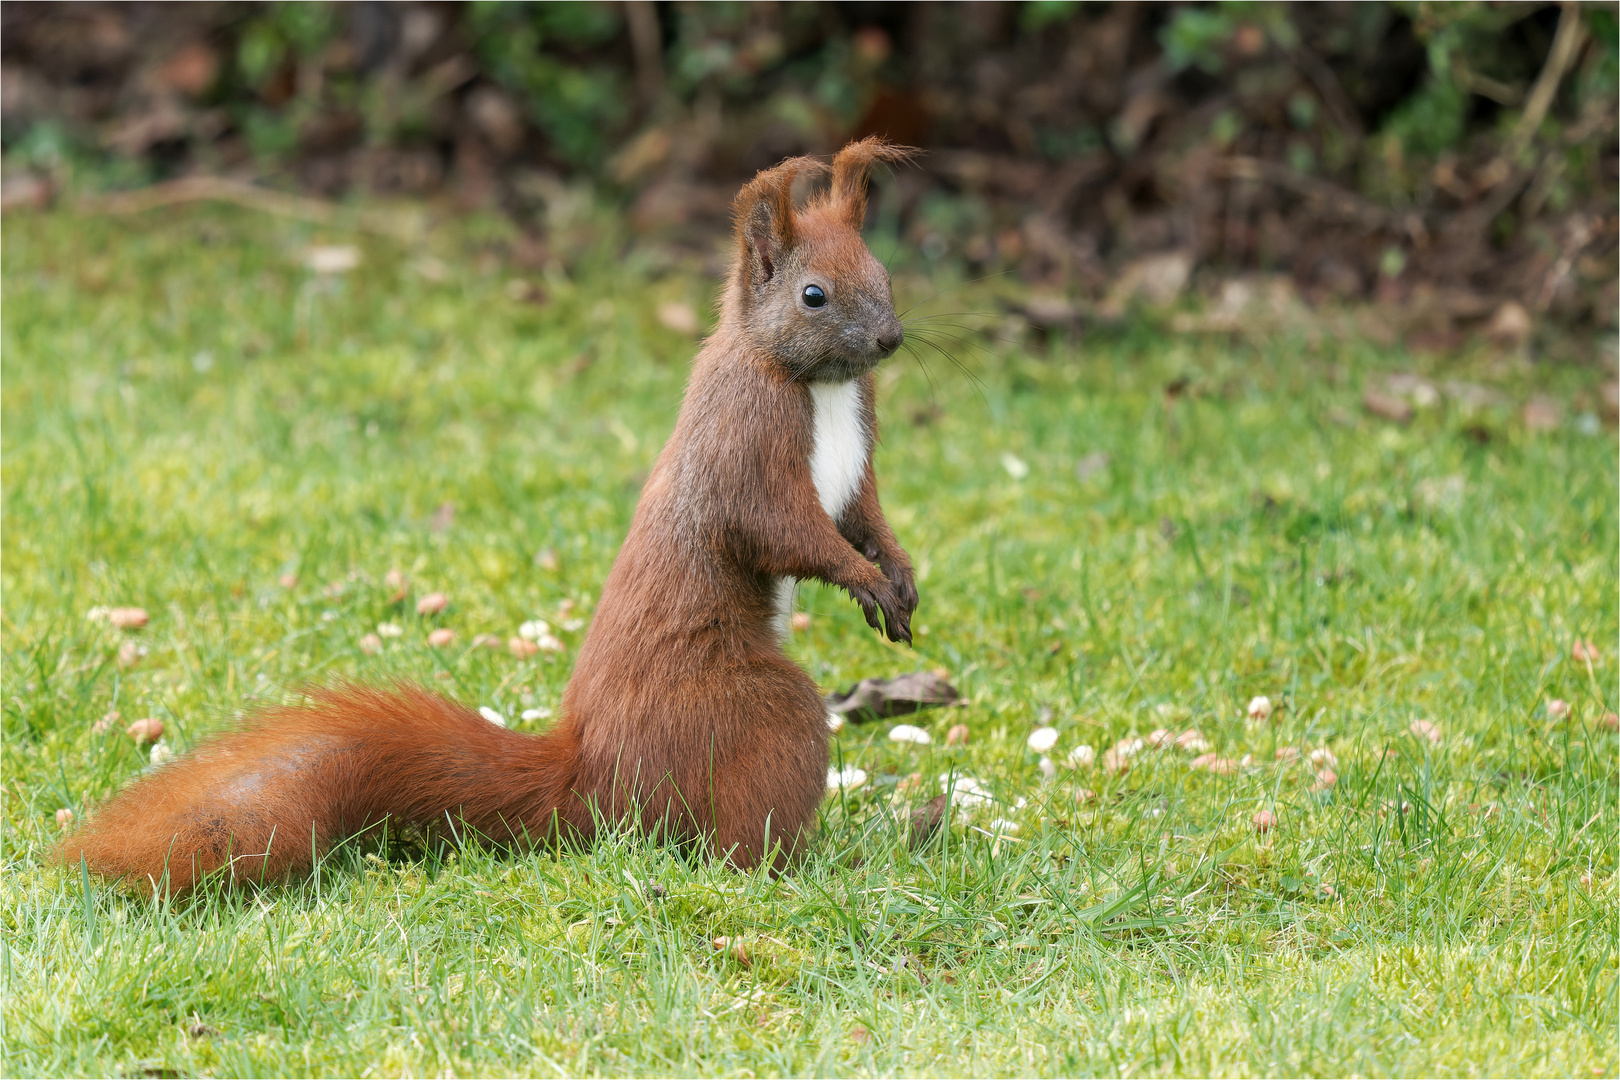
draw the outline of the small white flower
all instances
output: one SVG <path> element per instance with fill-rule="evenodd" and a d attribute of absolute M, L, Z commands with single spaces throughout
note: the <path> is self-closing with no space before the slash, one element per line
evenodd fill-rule
<path fill-rule="evenodd" d="M 847 766 L 842 769 L 829 768 L 827 776 L 827 788 L 834 789 L 854 790 L 862 786 L 867 782 L 868 776 L 864 770 L 853 766 Z"/>
<path fill-rule="evenodd" d="M 542 619 L 536 619 L 523 622 L 519 628 L 519 636 L 526 640 L 537 641 L 542 637 L 550 634 L 551 630 L 549 623 Z"/>
<path fill-rule="evenodd" d="M 828 710 L 826 718 L 826 722 L 828 730 L 835 734 L 841 731 L 845 725 L 845 721 L 843 716 Z"/>
<path fill-rule="evenodd" d="M 584 628 L 586 624 L 584 619 L 575 618 L 567 620 L 562 623 L 562 628 L 568 632 L 576 632 Z"/>
<path fill-rule="evenodd" d="M 1145 740 L 1139 737 L 1131 736 L 1126 736 L 1117 741 L 1111 751 L 1123 759 L 1129 759 L 1140 753 L 1146 746 Z"/>
<path fill-rule="evenodd" d="M 96 622 L 105 621 L 109 618 L 111 609 L 106 606 L 96 606 L 89 609 L 86 615 L 86 619 L 91 622 Z"/>
<path fill-rule="evenodd" d="M 1070 768 L 1090 767 L 1096 760 L 1096 750 L 1090 745 L 1082 744 L 1073 748 L 1066 757 L 1066 762 Z"/>
<path fill-rule="evenodd" d="M 1015 480 L 1021 480 L 1027 477 L 1030 471 L 1030 467 L 1027 463 L 1010 452 L 1005 452 L 1001 457 L 1001 463 L 1005 471 Z"/>
<path fill-rule="evenodd" d="M 958 774 L 954 776 L 948 773 L 941 775 L 940 779 L 942 792 L 950 792 L 952 805 L 968 809 L 982 805 L 993 800 L 993 796 L 989 789 L 980 781 L 972 777 Z"/>
<path fill-rule="evenodd" d="M 1312 767 L 1317 770 L 1325 769 L 1337 771 L 1338 761 L 1333 752 L 1323 746 L 1311 751 L 1309 755 L 1309 760 Z"/>
<path fill-rule="evenodd" d="M 989 828 L 993 831 L 1010 834 L 1017 834 L 1020 830 L 1020 824 L 1003 818 L 994 818 L 989 823 Z"/>
<path fill-rule="evenodd" d="M 889 731 L 889 740 L 896 742 L 912 743 L 918 745 L 930 745 L 931 737 L 927 731 L 912 725 L 900 724 Z"/>
<path fill-rule="evenodd" d="M 548 707 L 538 707 L 523 710 L 521 714 L 521 719 L 525 721 L 533 721 L 550 718 L 553 714 L 553 710 Z"/>
<path fill-rule="evenodd" d="M 1055 727 L 1043 726 L 1034 730 L 1027 738 L 1027 744 L 1032 751 L 1043 754 L 1049 751 L 1056 745 L 1059 735 L 1058 731 Z"/>
<path fill-rule="evenodd" d="M 1178 735 L 1175 740 L 1176 745 L 1189 753 L 1198 754 L 1208 751 L 1211 745 L 1197 730 L 1187 730 Z"/>
<path fill-rule="evenodd" d="M 1252 698 L 1247 707 L 1247 715 L 1250 720 L 1261 721 L 1269 719 L 1272 714 L 1273 706 L 1268 696 L 1260 695 Z"/>
<path fill-rule="evenodd" d="M 388 622 L 378 623 L 376 630 L 379 636 L 385 638 L 395 638 L 403 635 L 403 629 L 399 624 Z"/>
<path fill-rule="evenodd" d="M 1043 755 L 1039 760 L 1038 765 L 1044 779 L 1049 781 L 1055 778 L 1056 774 L 1056 766 L 1048 756 Z"/>
<path fill-rule="evenodd" d="M 565 646 L 561 640 L 550 634 L 543 634 L 534 642 L 542 652 L 559 653 L 565 651 Z"/>
<path fill-rule="evenodd" d="M 508 726 L 506 718 L 500 712 L 489 706 L 480 706 L 478 711 L 483 718 L 498 727 L 505 728 Z"/>
<path fill-rule="evenodd" d="M 153 745 L 149 753 L 150 764 L 154 766 L 160 766 L 174 760 L 176 755 L 170 746 L 164 741 L 160 740 Z"/>

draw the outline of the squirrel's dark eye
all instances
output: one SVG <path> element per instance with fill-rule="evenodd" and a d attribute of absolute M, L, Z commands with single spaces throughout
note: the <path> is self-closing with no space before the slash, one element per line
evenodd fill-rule
<path fill-rule="evenodd" d="M 802 294 L 802 299 L 805 305 L 817 309 L 826 303 L 826 296 L 821 287 L 812 284 L 805 287 Z"/>

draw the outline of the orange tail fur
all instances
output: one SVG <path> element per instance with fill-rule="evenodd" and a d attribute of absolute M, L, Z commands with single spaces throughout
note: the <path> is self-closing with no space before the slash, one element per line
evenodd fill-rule
<path fill-rule="evenodd" d="M 314 859 L 341 840 L 384 821 L 427 827 L 455 840 L 478 838 L 519 845 L 589 829 L 590 819 L 573 793 L 578 756 L 578 735 L 569 721 L 541 737 L 512 733 L 487 721 L 477 712 L 408 683 L 386 691 L 350 685 L 310 690 L 308 704 L 265 709 L 239 731 L 227 733 L 128 786 L 57 847 L 56 858 L 136 885 L 185 894 L 205 875 L 225 867 L 235 881 L 277 881 L 309 872 Z"/>

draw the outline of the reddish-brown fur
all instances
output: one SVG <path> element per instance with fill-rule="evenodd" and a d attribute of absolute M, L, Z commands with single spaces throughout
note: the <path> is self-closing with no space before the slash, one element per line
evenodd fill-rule
<path fill-rule="evenodd" d="M 828 759 L 826 711 L 815 684 L 783 653 L 772 602 L 778 578 L 816 578 L 849 591 L 873 625 L 906 642 L 916 595 L 910 563 L 882 515 L 870 459 L 876 435 L 871 371 L 901 340 L 886 275 L 860 240 L 870 163 L 901 160 L 906 152 L 874 139 L 850 145 L 833 160 L 831 188 L 798 211 L 790 192 L 797 175 L 826 167 L 796 158 L 757 176 L 736 199 L 738 255 L 715 331 L 695 361 L 679 420 L 643 491 L 631 530 L 611 570 L 552 732 L 530 737 L 495 727 L 474 711 L 410 685 L 383 691 L 346 685 L 310 691 L 308 704 L 274 709 L 129 786 L 59 847 L 58 858 L 110 875 L 185 891 L 203 874 L 228 866 L 236 880 L 275 880 L 304 872 L 332 844 L 390 818 L 460 840 L 468 834 L 517 845 L 554 838 L 588 841 L 598 821 L 629 822 L 666 840 L 701 840 L 736 866 L 785 865 L 802 844 L 823 793 Z M 815 441 L 811 383 L 843 383 L 857 379 L 866 464 L 857 489 L 836 521 L 824 510 L 808 464 Z M 803 306 L 806 281 L 826 290 L 826 307 Z"/>

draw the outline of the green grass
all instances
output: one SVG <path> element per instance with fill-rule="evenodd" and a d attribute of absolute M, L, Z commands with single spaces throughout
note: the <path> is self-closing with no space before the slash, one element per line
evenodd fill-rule
<path fill-rule="evenodd" d="M 800 871 L 780 879 L 741 876 L 626 838 L 577 854 L 337 855 L 308 884 L 164 907 L 44 863 L 61 806 L 85 813 L 146 763 L 128 738 L 91 731 L 104 712 L 161 717 L 176 750 L 308 679 L 411 677 L 512 717 L 557 703 L 581 630 L 561 630 L 570 652 L 525 662 L 471 643 L 529 620 L 587 617 L 677 405 L 692 342 L 658 324 L 660 302 L 708 303 L 713 283 L 648 249 L 588 254 L 526 304 L 471 232 L 448 227 L 423 251 L 367 240 L 360 270 L 322 285 L 300 266 L 314 233 L 298 225 L 201 208 L 137 222 L 52 216 L 7 219 L 3 252 L 4 649 L 3 1070 L 10 1075 L 787 1074 L 1118 1074 L 1613 1075 L 1617 1069 L 1616 740 L 1599 722 L 1615 706 L 1617 457 L 1613 432 L 1529 434 L 1506 408 L 1470 416 L 1441 404 L 1404 429 L 1357 417 L 1360 387 L 1386 371 L 1411 368 L 1575 400 L 1599 375 L 1488 353 L 1415 359 L 1314 322 L 1238 338 L 1176 338 L 1143 322 L 1029 353 L 986 336 L 955 346 L 978 383 L 925 349 L 881 374 L 879 478 L 892 524 L 918 564 L 917 649 L 882 644 L 839 593 L 806 587 L 793 652 L 825 688 L 927 666 L 947 669 L 969 706 L 922 715 L 932 746 L 892 744 L 885 724 L 846 728 L 834 753 L 875 781 L 826 803 L 822 835 Z M 1064 768 L 1047 784 L 1025 738 L 1048 715 L 1067 749 L 1187 725 L 1250 768 L 1228 777 L 1190 769 L 1181 751 L 1144 751 L 1124 777 Z M 1003 804 L 960 817 L 932 848 L 912 854 L 898 838 L 893 780 L 954 772 L 984 780 Z M 427 648 L 429 621 L 389 601 L 388 569 L 450 595 L 455 647 Z M 1339 759 L 1337 787 L 1314 793 L 1309 770 L 1275 764 L 1279 746 L 1328 747 Z M 951 291 L 924 310 L 986 310 L 1013 285 L 997 280 Z M 127 634 L 85 616 L 94 606 L 143 605 L 151 625 Z M 903 305 L 942 285 L 913 264 L 896 278 Z M 358 643 L 383 621 L 404 628 L 372 657 Z M 1279 703 L 1271 722 L 1245 720 L 1254 694 Z M 748 966 L 710 945 L 720 935 L 743 941 Z M 1420 717 L 1441 725 L 1438 745 L 1407 733 Z M 437 282 L 412 269 L 429 252 L 449 271 Z M 1599 643 L 1591 667 L 1570 658 L 1576 638 Z M 115 662 L 124 641 L 148 650 L 133 668 Z M 966 748 L 943 745 L 957 722 L 973 733 Z M 1075 463 L 1100 452 L 1109 462 L 1080 478 Z M 1548 717 L 1551 698 L 1573 703 L 1567 723 Z M 1250 822 L 1264 808 L 1279 822 L 1261 837 Z"/>

